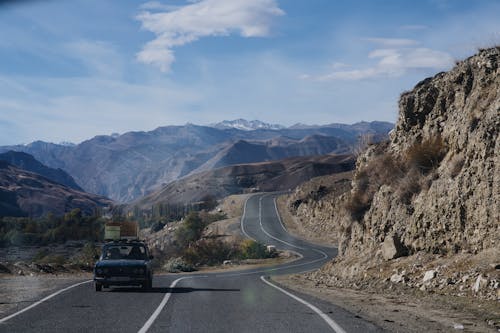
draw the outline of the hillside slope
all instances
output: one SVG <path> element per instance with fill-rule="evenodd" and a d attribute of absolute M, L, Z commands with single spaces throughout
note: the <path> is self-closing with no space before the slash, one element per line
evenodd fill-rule
<path fill-rule="evenodd" d="M 76 208 L 80 208 L 83 214 L 90 215 L 94 213 L 95 209 L 111 205 L 112 201 L 103 197 L 98 196 L 75 190 L 50 180 L 37 174 L 16 167 L 4 161 L 0 161 L 0 216 L 19 216 L 40 217 L 46 215 L 50 212 L 56 215 L 61 215 Z"/>
<path fill-rule="evenodd" d="M 54 169 L 46 166 L 35 159 L 32 155 L 22 152 L 8 151 L 8 152 L 0 154 L 0 159 L 9 163 L 21 169 L 31 172 L 36 173 L 49 179 L 53 181 L 74 189 L 78 191 L 83 191 L 83 189 L 77 184 L 73 178 L 63 170 L 59 169 Z"/>
<path fill-rule="evenodd" d="M 208 171 L 193 175 L 172 183 L 130 205 L 145 209 L 150 209 L 152 205 L 160 203 L 187 203 L 196 202 L 209 195 L 221 198 L 233 194 L 238 194 L 251 191 L 270 191 L 287 190 L 293 188 L 299 184 L 312 178 L 323 175 L 348 171 L 354 169 L 354 158 L 350 155 L 327 155 L 307 157 L 294 158 L 271 162 L 235 165 Z"/>

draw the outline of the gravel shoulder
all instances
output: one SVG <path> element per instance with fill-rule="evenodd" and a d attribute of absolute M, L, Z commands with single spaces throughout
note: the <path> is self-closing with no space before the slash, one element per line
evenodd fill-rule
<path fill-rule="evenodd" d="M 418 297 L 403 292 L 397 293 L 378 293 L 367 291 L 362 291 L 345 288 L 328 287 L 309 280 L 304 275 L 292 275 L 288 276 L 274 276 L 273 280 L 285 287 L 317 297 L 343 308 L 377 325 L 390 332 L 408 332 L 412 333 L 429 332 L 498 332 L 495 327 L 486 322 L 496 315 L 498 321 L 500 308 L 494 300 L 488 302 L 457 297 L 437 295 L 422 295 Z"/>
<path fill-rule="evenodd" d="M 22 276 L 7 274 L 0 274 L 0 319 L 26 307 L 57 291 L 76 283 L 92 279 L 92 275 L 88 273 L 74 273 L 76 274 L 50 275 L 44 275 Z"/>
<path fill-rule="evenodd" d="M 500 302 L 496 300 L 487 300 L 470 297 L 443 294 L 431 291 L 423 291 L 400 284 L 394 284 L 389 281 L 389 277 L 393 273 L 395 263 L 387 263 L 384 269 L 389 276 L 381 276 L 377 270 L 377 274 L 365 273 L 371 283 L 357 285 L 357 281 L 338 281 L 337 285 L 324 281 L 325 273 L 320 271 L 306 274 L 272 277 L 276 282 L 290 289 L 306 293 L 337 305 L 365 319 L 374 323 L 390 332 L 472 332 L 500 332 Z M 286 207 L 284 196 L 277 200 L 279 212 L 288 231 L 295 236 L 317 243 L 328 244 L 329 237 L 316 235 L 298 222 Z M 444 268 L 455 259 L 451 258 L 445 261 Z M 436 261 L 430 261 L 429 265 L 434 265 Z M 395 272 L 402 271 L 399 267 Z M 408 257 L 407 261 L 413 259 Z"/>

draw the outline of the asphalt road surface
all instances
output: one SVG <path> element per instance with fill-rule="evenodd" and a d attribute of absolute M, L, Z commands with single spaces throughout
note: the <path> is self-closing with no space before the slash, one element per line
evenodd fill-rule
<path fill-rule="evenodd" d="M 45 298 L 25 309 L 0 319 L 0 332 L 288 332 L 381 332 L 380 328 L 336 306 L 316 298 L 280 287 L 270 278 L 274 275 L 296 273 L 317 269 L 337 254 L 336 249 L 315 245 L 293 237 L 287 233 L 278 215 L 273 194 L 257 194 L 248 199 L 241 222 L 242 231 L 246 236 L 281 249 L 291 250 L 300 254 L 302 258 L 293 262 L 270 267 L 231 272 L 189 275 L 175 274 L 154 277 L 152 290 L 146 292 L 136 288 L 117 288 L 96 293 L 92 282 L 85 282 L 62 290 Z"/>

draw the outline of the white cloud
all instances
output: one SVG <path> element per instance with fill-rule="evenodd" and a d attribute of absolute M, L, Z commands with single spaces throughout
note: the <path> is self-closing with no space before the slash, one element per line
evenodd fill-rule
<path fill-rule="evenodd" d="M 365 38 L 364 40 L 378 44 L 385 47 L 398 47 L 413 46 L 419 44 L 418 41 L 410 39 L 396 38 Z"/>
<path fill-rule="evenodd" d="M 235 33 L 245 37 L 264 37 L 269 35 L 272 18 L 285 14 L 279 7 L 275 0 L 202 0 L 170 11 L 153 13 L 145 10 L 136 17 L 142 24 L 142 28 L 155 34 L 156 38 L 145 45 L 137 55 L 137 59 L 141 62 L 157 66 L 162 72 L 168 72 L 175 59 L 173 49 L 204 37 L 213 36 L 225 36 Z M 158 4 L 154 2 L 154 7 L 158 8 Z"/>
<path fill-rule="evenodd" d="M 139 8 L 143 10 L 159 10 L 170 11 L 175 10 L 180 8 L 179 6 L 163 4 L 158 1 L 148 1 L 140 6 Z"/>
<path fill-rule="evenodd" d="M 122 74 L 123 68 L 123 62 L 119 53 L 112 44 L 103 41 L 85 40 L 80 40 L 68 43 L 64 47 L 64 48 L 68 56 L 78 60 L 85 66 L 90 73 L 105 77 L 118 77 Z"/>
<path fill-rule="evenodd" d="M 383 77 L 400 77 L 412 70 L 423 70 L 427 69 L 440 70 L 448 69 L 453 65 L 454 59 L 447 53 L 427 48 L 383 48 L 373 50 L 368 54 L 368 58 L 377 60 L 377 63 L 370 67 L 362 69 L 344 70 L 335 70 L 325 75 L 318 75 L 316 76 L 304 74 L 299 78 L 319 81 L 344 80 L 359 80 Z"/>

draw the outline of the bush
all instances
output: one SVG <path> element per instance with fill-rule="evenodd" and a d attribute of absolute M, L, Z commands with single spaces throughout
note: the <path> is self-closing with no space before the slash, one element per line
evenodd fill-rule
<path fill-rule="evenodd" d="M 354 191 L 346 201 L 345 208 L 350 214 L 352 219 L 356 221 L 361 221 L 365 213 L 370 209 L 374 195 L 382 185 L 390 185 L 394 184 L 404 177 L 405 173 L 405 166 L 390 153 L 386 152 L 375 147 L 374 152 L 377 154 L 371 158 L 361 169 L 356 172 L 354 179 Z"/>
<path fill-rule="evenodd" d="M 212 265 L 221 264 L 224 260 L 228 260 L 233 256 L 235 252 L 232 246 L 220 240 L 216 239 L 202 239 L 195 243 L 185 250 L 183 257 L 187 263 L 195 265 Z"/>
<path fill-rule="evenodd" d="M 177 258 L 173 258 L 167 261 L 163 267 L 163 268 L 169 272 L 173 273 L 184 272 L 191 272 L 196 270 L 193 265 L 189 264 L 181 258 L 179 257 Z"/>
<path fill-rule="evenodd" d="M 421 142 L 422 143 L 417 143 L 410 147 L 406 153 L 406 161 L 409 168 L 415 168 L 425 174 L 429 173 L 432 170 L 437 168 L 442 160 L 446 154 L 447 148 L 444 142 L 440 136 L 431 138 Z"/>
<path fill-rule="evenodd" d="M 399 182 L 397 187 L 396 192 L 400 201 L 405 204 L 410 204 L 413 197 L 421 191 L 422 187 L 420 183 L 421 177 L 414 169 L 409 171 L 406 177 L 401 178 Z"/>
<path fill-rule="evenodd" d="M 155 222 L 157 223 L 153 223 L 151 227 L 151 231 L 153 232 L 157 232 L 161 230 L 165 227 L 165 224 L 161 222 Z"/>
<path fill-rule="evenodd" d="M 249 239 L 245 239 L 247 240 L 242 241 L 240 245 L 240 253 L 241 259 L 260 259 L 269 258 L 271 255 L 267 250 L 266 246 L 259 242 Z"/>
<path fill-rule="evenodd" d="M 205 225 L 197 212 L 190 212 L 184 220 L 183 224 L 176 230 L 176 239 L 180 248 L 185 248 L 191 243 L 195 242 L 200 239 Z"/>
<path fill-rule="evenodd" d="M 345 209 L 350 213 L 351 217 L 354 221 L 361 221 L 366 212 L 370 209 L 373 197 L 358 190 L 353 193 L 350 196 L 347 200 L 345 204 Z"/>

